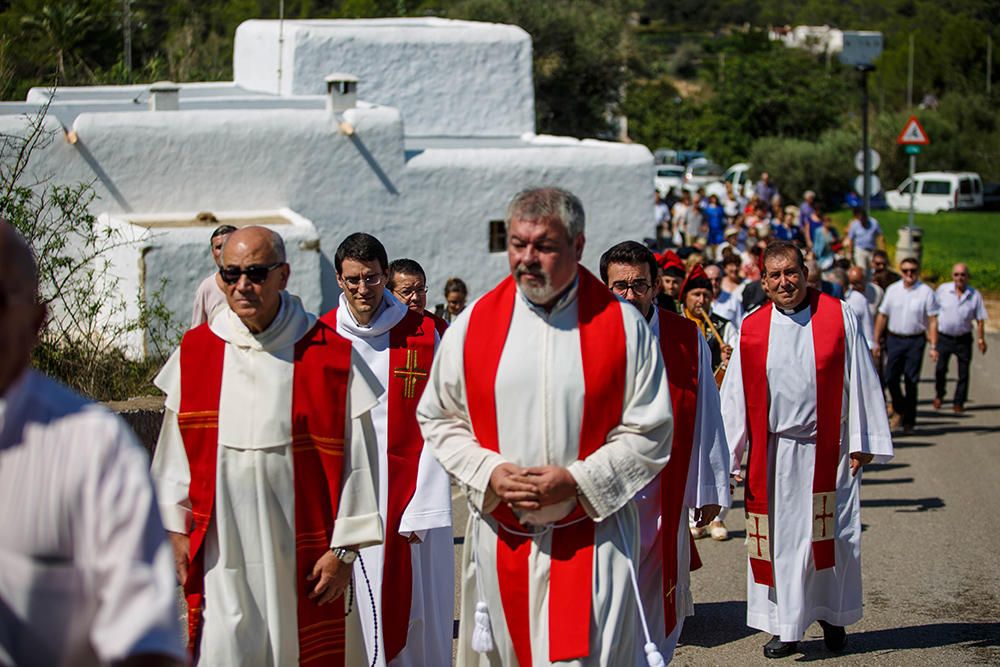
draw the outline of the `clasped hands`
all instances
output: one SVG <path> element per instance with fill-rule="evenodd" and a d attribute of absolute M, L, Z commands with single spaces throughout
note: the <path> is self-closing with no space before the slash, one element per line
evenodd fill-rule
<path fill-rule="evenodd" d="M 490 487 L 503 503 L 512 509 L 530 511 L 558 503 L 578 494 L 576 481 L 567 468 L 553 465 L 530 467 L 524 467 L 511 463 L 503 463 L 496 467 L 491 474 Z"/>

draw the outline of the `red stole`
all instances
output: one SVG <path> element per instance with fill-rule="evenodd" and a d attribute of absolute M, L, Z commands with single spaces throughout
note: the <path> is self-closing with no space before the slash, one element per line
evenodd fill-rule
<path fill-rule="evenodd" d="M 665 634 L 670 635 L 676 625 L 676 587 L 678 580 L 678 533 L 693 446 L 697 407 L 699 368 L 699 330 L 696 324 L 681 316 L 658 308 L 660 347 L 666 367 L 674 418 L 674 427 L 670 457 L 666 466 L 661 473 L 660 491 L 661 501 L 661 535 L 665 624 Z M 691 542 L 692 570 L 701 565 L 693 539 L 688 538 Z"/>
<path fill-rule="evenodd" d="M 344 665 L 344 617 L 335 605 L 319 606 L 307 597 L 314 585 L 306 580 L 317 560 L 328 550 L 340 498 L 351 344 L 320 321 L 295 346 L 292 412 L 292 452 L 295 500 L 297 619 L 299 630 L 299 664 Z M 191 473 L 189 496 L 194 520 L 190 535 L 190 564 L 185 590 L 188 607 L 188 647 L 194 659 L 199 646 L 204 598 L 204 539 L 212 516 L 215 494 L 219 407 L 225 343 L 204 324 L 186 333 L 181 344 L 181 396 L 178 419 Z"/>
<path fill-rule="evenodd" d="M 626 342 L 620 304 L 600 281 L 580 266 L 578 277 L 578 321 L 585 392 L 578 458 L 583 460 L 605 443 L 608 432 L 620 423 L 624 398 L 626 363 Z M 575 510 L 553 528 L 549 586 L 549 660 L 555 662 L 576 659 L 589 655 L 592 602 L 595 526 L 578 504 Z M 464 362 L 469 414 L 476 438 L 485 449 L 500 452 L 496 406 L 503 397 L 495 395 L 496 376 L 512 318 L 516 295 L 515 281 L 510 276 L 476 303 L 469 321 L 464 351 Z M 520 667 L 532 667 L 529 613 L 529 556 L 533 539 L 499 528 L 497 544 L 497 573 L 505 619 Z M 502 503 L 491 513 L 499 523 L 515 530 L 525 531 L 512 511 Z"/>
<path fill-rule="evenodd" d="M 439 325 L 430 313 L 408 312 L 389 332 L 389 373 L 387 382 L 387 511 L 385 522 L 380 613 L 386 663 L 395 658 L 406 645 L 412 602 L 412 556 L 410 543 L 399 534 L 401 518 L 415 491 L 419 461 L 424 442 L 416 417 L 416 407 L 426 385 L 435 349 L 435 332 Z M 337 307 L 320 318 L 332 327 L 336 327 Z"/>
<path fill-rule="evenodd" d="M 837 469 L 840 457 L 840 432 L 845 356 L 845 335 L 841 301 L 810 288 L 808 296 L 811 313 L 811 326 L 816 365 L 817 438 L 813 482 L 813 527 L 812 548 L 816 570 L 833 567 L 835 563 L 834 523 Z M 766 371 L 770 328 L 773 306 L 770 302 L 744 319 L 741 329 L 740 351 L 750 445 L 745 495 L 749 559 L 755 582 L 773 587 L 774 581 L 771 554 L 774 548 L 769 523 L 768 488 L 769 396 Z"/>

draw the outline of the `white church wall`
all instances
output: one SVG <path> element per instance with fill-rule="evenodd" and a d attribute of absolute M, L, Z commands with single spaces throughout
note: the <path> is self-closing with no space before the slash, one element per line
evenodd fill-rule
<path fill-rule="evenodd" d="M 515 136 L 534 130 L 534 94 L 532 80 L 532 50 L 530 36 L 517 26 L 426 18 L 357 20 L 285 21 L 282 28 L 278 21 L 256 20 L 243 22 L 237 29 L 234 50 L 234 82 L 247 89 L 287 95 L 324 94 L 323 79 L 330 72 L 350 72 L 360 78 L 358 97 L 403 109 L 409 135 L 438 136 Z M 284 32 L 279 81 L 279 30 Z"/>

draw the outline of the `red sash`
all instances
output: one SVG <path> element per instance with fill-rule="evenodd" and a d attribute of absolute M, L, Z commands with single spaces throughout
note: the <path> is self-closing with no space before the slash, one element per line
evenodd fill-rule
<path fill-rule="evenodd" d="M 344 617 L 335 604 L 320 607 L 306 596 L 314 586 L 306 580 L 317 560 L 328 550 L 339 503 L 344 452 L 345 424 L 351 345 L 330 327 L 320 322 L 295 345 L 292 408 L 292 452 L 295 498 L 297 616 L 299 643 L 299 664 L 321 663 L 331 665 L 344 665 Z M 194 522 L 190 535 L 190 564 L 185 590 L 188 607 L 188 649 L 195 660 L 203 622 L 204 584 L 204 539 L 213 513 L 218 449 L 218 421 L 225 343 L 204 324 L 186 333 L 181 345 L 181 396 L 178 421 L 189 463 L 191 478 L 189 494 Z"/>
<path fill-rule="evenodd" d="M 676 587 L 678 580 L 678 534 L 693 445 L 697 407 L 699 368 L 699 329 L 694 323 L 674 313 L 659 308 L 660 347 L 666 367 L 674 418 L 674 426 L 671 451 L 668 463 L 661 473 L 661 537 L 663 568 L 663 585 L 665 624 L 665 634 L 670 635 L 676 625 Z M 689 537 L 691 541 L 692 565 L 700 563 L 693 540 Z M 683 521 L 687 524 L 686 512 Z"/>
<path fill-rule="evenodd" d="M 817 438 L 813 482 L 813 526 L 812 549 L 816 570 L 833 567 L 835 563 L 834 537 L 835 531 L 834 517 L 837 469 L 840 457 L 840 431 L 845 355 L 845 336 L 841 301 L 809 288 L 812 333 L 816 365 Z M 772 560 L 773 543 L 769 523 L 768 488 L 769 396 L 766 372 L 769 336 L 773 306 L 770 302 L 744 319 L 741 329 L 740 350 L 750 444 L 745 495 L 747 518 L 747 542 L 751 568 L 756 583 L 774 587 Z"/>
<path fill-rule="evenodd" d="M 580 266 L 578 277 L 578 320 L 585 390 L 578 459 L 584 459 L 605 443 L 608 432 L 620 423 L 624 396 L 626 364 L 626 344 L 620 304 L 601 282 Z M 583 658 L 589 654 L 592 601 L 595 526 L 579 506 L 552 531 L 551 569 L 549 579 L 549 660 L 555 662 Z M 476 303 L 470 318 L 464 351 L 464 363 L 470 420 L 476 437 L 482 447 L 499 453 L 497 414 L 496 376 L 512 318 L 516 295 L 515 281 L 510 276 Z M 532 539 L 500 529 L 497 541 L 497 573 L 504 615 L 520 667 L 531 667 L 532 660 L 529 612 L 529 559 Z M 518 531 L 525 531 L 509 508 L 501 504 L 492 514 L 498 522 Z"/>

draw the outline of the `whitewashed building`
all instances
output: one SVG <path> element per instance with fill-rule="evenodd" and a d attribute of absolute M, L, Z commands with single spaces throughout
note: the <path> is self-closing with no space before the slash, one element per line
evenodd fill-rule
<path fill-rule="evenodd" d="M 32 90 L 25 102 L 0 104 L 0 133 L 23 133 L 25 113 L 36 113 L 52 95 L 46 123 L 58 138 L 33 156 L 32 173 L 56 183 L 93 182 L 98 196 L 94 209 L 104 223 L 125 230 L 136 243 L 116 255 L 115 264 L 127 293 L 148 293 L 165 277 L 170 281 L 167 304 L 181 323 L 187 320 L 196 284 L 213 269 L 208 249 L 209 228 L 192 223 L 198 211 L 212 211 L 221 222 L 273 224 L 293 248 L 291 290 L 301 295 L 307 307 L 321 312 L 334 306 L 338 295 L 332 258 L 338 244 L 349 232 L 366 231 L 382 239 L 391 257 L 415 258 L 427 269 L 431 304 L 442 301 L 440 291 L 449 276 L 463 277 L 475 297 L 493 285 L 507 272 L 502 221 L 506 204 L 517 191 L 533 185 L 558 185 L 579 194 L 587 210 L 587 248 L 583 262 L 596 272 L 599 255 L 615 242 L 652 236 L 653 160 L 645 146 L 535 135 L 531 38 L 516 26 L 425 18 L 368 20 L 250 21 L 237 28 L 233 82 L 88 87 Z"/>

